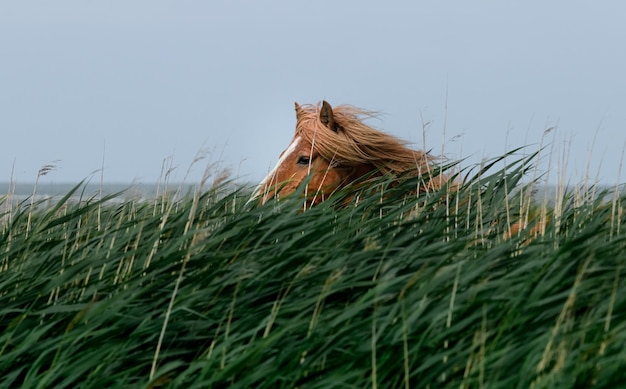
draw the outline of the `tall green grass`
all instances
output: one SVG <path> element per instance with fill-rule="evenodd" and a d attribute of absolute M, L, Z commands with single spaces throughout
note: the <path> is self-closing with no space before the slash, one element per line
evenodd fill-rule
<path fill-rule="evenodd" d="M 52 207 L 38 207 L 36 202 L 7 207 L 0 226 L 0 387 L 50 388 L 83 387 L 396 388 L 616 387 L 626 381 L 626 245 L 623 191 L 563 191 L 550 207 L 529 201 L 532 188 L 521 183 L 533 164 L 525 158 L 497 171 L 490 164 L 476 172 L 460 190 L 406 196 L 420 184 L 418 179 L 408 179 L 395 186 L 381 180 L 374 195 L 358 196 L 345 208 L 330 201 L 302 212 L 302 198 L 295 196 L 260 206 L 248 203 L 248 191 L 223 185 L 180 198 L 160 196 L 152 200 L 112 202 L 118 195 L 73 201 L 80 185 Z M 511 224 L 521 220 L 528 228 L 506 239 Z M 539 236 L 528 233 L 539 222 Z"/>

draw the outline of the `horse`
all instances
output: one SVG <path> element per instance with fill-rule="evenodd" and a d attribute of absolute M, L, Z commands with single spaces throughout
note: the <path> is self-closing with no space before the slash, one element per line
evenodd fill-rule
<path fill-rule="evenodd" d="M 289 145 L 281 154 L 275 167 L 257 187 L 253 195 L 262 205 L 272 198 L 278 198 L 294 193 L 305 179 L 309 179 L 305 188 L 306 206 L 317 205 L 339 190 L 365 177 L 373 178 L 382 176 L 395 177 L 410 175 L 424 177 L 418 190 L 422 192 L 439 189 L 449 181 L 448 176 L 436 172 L 435 157 L 426 152 L 409 148 L 406 142 L 363 123 L 365 119 L 374 117 L 375 113 L 347 105 L 341 105 L 333 108 L 326 100 L 320 104 L 301 105 L 295 102 L 296 120 L 295 133 Z"/>

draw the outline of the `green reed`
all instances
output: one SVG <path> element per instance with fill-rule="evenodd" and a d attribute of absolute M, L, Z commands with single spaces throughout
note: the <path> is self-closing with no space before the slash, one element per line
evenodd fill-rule
<path fill-rule="evenodd" d="M 259 206 L 248 202 L 248 192 L 223 185 L 179 198 L 162 195 L 155 199 L 114 202 L 120 195 L 72 201 L 80 185 L 50 208 L 28 201 L 6 212 L 0 234 L 0 386 L 33 388 L 94 387 L 393 388 L 486 387 L 613 387 L 626 380 L 626 242 L 623 192 L 564 190 L 551 207 L 529 200 L 532 187 L 521 184 L 532 164 L 525 158 L 500 171 L 489 165 L 473 173 L 460 190 L 405 196 L 420 184 L 418 179 L 408 179 L 395 186 L 379 179 L 346 207 L 338 193 L 336 199 L 302 212 L 302 199 L 296 196 Z M 512 223 L 522 220 L 529 226 L 507 239 Z M 529 231 L 540 224 L 538 237 Z"/>

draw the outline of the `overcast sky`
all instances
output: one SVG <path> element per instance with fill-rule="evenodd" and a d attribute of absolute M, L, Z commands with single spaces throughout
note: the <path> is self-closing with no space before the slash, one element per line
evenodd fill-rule
<path fill-rule="evenodd" d="M 295 123 L 293 102 L 316 103 L 326 98 L 333 105 L 350 104 L 383 113 L 370 124 L 435 152 L 454 159 L 467 157 L 466 166 L 526 144 L 534 152 L 542 142 L 555 149 L 550 166 L 547 152 L 542 167 L 553 178 L 566 172 L 570 184 L 582 181 L 589 160 L 592 176 L 607 184 L 625 181 L 626 172 L 617 177 L 626 137 L 626 1 L 428 1 L 154 1 L 58 1 L 0 2 L 0 181 L 34 182 L 40 167 L 51 163 L 57 167 L 44 178 L 54 182 L 79 181 L 103 167 L 105 182 L 156 182 L 167 158 L 178 168 L 171 178 L 182 180 L 195 157 L 206 152 L 207 158 L 193 167 L 189 180 L 198 180 L 208 163 L 220 161 L 243 181 L 258 181 L 269 171 L 291 139 Z M 422 127 L 427 122 L 425 147 L 422 141 Z"/>

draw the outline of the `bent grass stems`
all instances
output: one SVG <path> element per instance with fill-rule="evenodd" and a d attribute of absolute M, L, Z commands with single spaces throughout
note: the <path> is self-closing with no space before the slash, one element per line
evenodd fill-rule
<path fill-rule="evenodd" d="M 405 198 L 416 185 L 417 178 L 390 189 L 384 181 L 372 184 L 386 195 L 361 196 L 345 208 L 330 201 L 303 211 L 300 198 L 286 198 L 261 206 L 247 205 L 245 192 L 230 188 L 213 166 L 194 193 L 164 192 L 161 184 L 157 199 L 108 202 L 106 197 L 54 205 L 15 208 L 5 221 L 0 238 L 0 386 L 105 387 L 160 385 L 164 387 L 414 387 L 526 387 L 536 385 L 615 387 L 624 378 L 623 367 L 626 327 L 622 312 L 626 302 L 626 268 L 620 259 L 626 248 L 623 233 L 625 194 L 613 186 L 604 201 L 568 189 L 561 193 L 559 224 L 548 222 L 537 238 L 523 230 L 506 239 L 508 210 L 512 219 L 525 209 L 531 192 L 522 187 L 526 174 L 532 174 L 532 155 L 515 162 L 510 154 L 504 171 L 493 168 L 495 161 L 485 161 L 458 191 L 447 194 L 431 192 Z M 531 202 L 530 220 L 541 205 Z"/>

